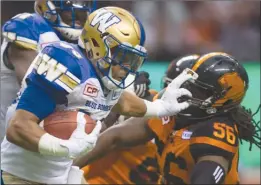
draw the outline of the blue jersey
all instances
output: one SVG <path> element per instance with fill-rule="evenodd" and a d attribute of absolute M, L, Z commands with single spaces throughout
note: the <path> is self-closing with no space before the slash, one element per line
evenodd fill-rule
<path fill-rule="evenodd" d="M 40 51 L 44 47 L 50 43 L 60 41 L 61 37 L 60 35 L 44 18 L 37 14 L 21 13 L 12 18 L 3 25 L 2 29 L 3 41 L 1 45 L 1 70 L 8 73 L 12 73 L 13 67 L 8 58 L 8 54 L 7 50 L 10 42 L 14 43 L 19 46 L 26 49 L 31 49 L 36 51 Z"/>
<path fill-rule="evenodd" d="M 15 42 L 23 47 L 36 50 L 39 46 L 41 50 L 43 44 L 46 44 L 50 42 L 58 41 L 62 38 L 59 35 L 59 34 L 44 18 L 39 15 L 35 13 L 32 14 L 28 13 L 21 13 L 12 18 L 3 25 L 2 30 L 3 36 L 10 42 Z"/>
<path fill-rule="evenodd" d="M 85 112 L 88 112 L 91 117 L 95 119 L 103 119 L 108 115 L 112 107 L 117 103 L 122 91 L 121 89 L 107 92 L 105 96 L 102 86 L 94 68 L 89 60 L 85 56 L 81 49 L 76 45 L 61 41 L 46 46 L 39 54 L 35 60 L 33 70 L 28 76 L 26 81 L 28 85 L 24 91 L 18 103 L 17 109 L 23 109 L 32 112 L 41 119 L 44 118 L 56 110 L 71 110 L 80 109 Z"/>

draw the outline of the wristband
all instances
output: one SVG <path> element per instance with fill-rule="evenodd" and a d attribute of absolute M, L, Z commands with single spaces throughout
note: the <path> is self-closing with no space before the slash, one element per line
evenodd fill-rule
<path fill-rule="evenodd" d="M 45 135 L 42 135 L 39 141 L 38 146 L 39 153 L 43 155 L 47 155 L 61 157 L 68 157 L 69 153 L 69 150 L 66 148 L 60 145 L 60 143 L 62 140 L 47 133 L 43 134 Z"/>
<path fill-rule="evenodd" d="M 159 108 L 161 105 L 161 103 L 157 100 L 152 102 L 145 100 L 144 101 L 144 102 L 146 106 L 146 112 L 144 116 L 145 117 L 158 117 Z"/>

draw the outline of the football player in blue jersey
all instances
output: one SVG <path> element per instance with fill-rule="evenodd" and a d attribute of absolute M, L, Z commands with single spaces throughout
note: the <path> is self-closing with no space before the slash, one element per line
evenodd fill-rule
<path fill-rule="evenodd" d="M 2 29 L 3 37 L 3 42 L 1 46 L 1 103 L 0 128 L 0 143 L 4 135 L 4 122 L 7 109 L 15 98 L 21 83 L 29 66 L 40 50 L 46 45 L 52 42 L 63 40 L 70 42 L 77 42 L 88 14 L 96 8 L 96 1 L 81 2 L 65 1 L 60 0 L 56 1 L 42 0 L 35 0 L 35 13 L 21 13 L 12 18 L 4 24 Z"/>
<path fill-rule="evenodd" d="M 4 172 L 20 178 L 35 182 L 51 184 L 60 183 L 66 183 L 71 165 L 73 159 L 89 151 L 94 145 L 98 134 L 96 131 L 101 128 L 100 120 L 104 119 L 111 110 L 127 116 L 134 116 L 138 117 L 145 116 L 166 116 L 175 114 L 189 107 L 189 103 L 185 101 L 180 103 L 176 99 L 182 95 L 192 96 L 188 90 L 179 88 L 185 81 L 193 78 L 192 74 L 184 73 L 170 83 L 161 99 L 153 102 L 143 100 L 132 94 L 124 91 L 134 81 L 137 71 L 143 63 L 147 56 L 147 52 L 143 45 L 145 41 L 145 32 L 140 22 L 130 13 L 122 8 L 112 7 L 107 7 L 96 10 L 89 15 L 77 45 L 62 41 L 49 44 L 37 55 L 33 69 L 26 79 L 27 86 L 18 98 L 16 103 L 9 108 L 13 113 L 10 119 L 6 137 L 1 146 L 1 168 Z M 77 127 L 68 141 L 60 139 L 45 132 L 38 124 L 45 118 L 54 112 L 59 111 L 77 110 Z M 86 134 L 83 128 L 86 124 L 84 113 L 90 115 L 92 119 L 97 120 L 97 124 L 94 134 Z"/>

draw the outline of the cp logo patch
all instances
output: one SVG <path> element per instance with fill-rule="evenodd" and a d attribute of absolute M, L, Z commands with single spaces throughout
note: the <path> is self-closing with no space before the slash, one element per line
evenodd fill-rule
<path fill-rule="evenodd" d="M 94 85 L 87 83 L 84 90 L 83 94 L 87 96 L 93 97 L 97 97 L 98 95 L 98 88 Z"/>

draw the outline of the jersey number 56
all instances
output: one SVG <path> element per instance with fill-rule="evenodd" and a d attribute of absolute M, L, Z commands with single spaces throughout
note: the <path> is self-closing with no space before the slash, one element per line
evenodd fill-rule
<path fill-rule="evenodd" d="M 234 145 L 236 141 L 235 130 L 234 128 L 227 125 L 223 123 L 214 123 L 214 129 L 215 129 L 213 133 L 214 136 L 218 138 L 223 139 L 225 138 L 227 141 L 229 143 L 233 145 Z"/>

